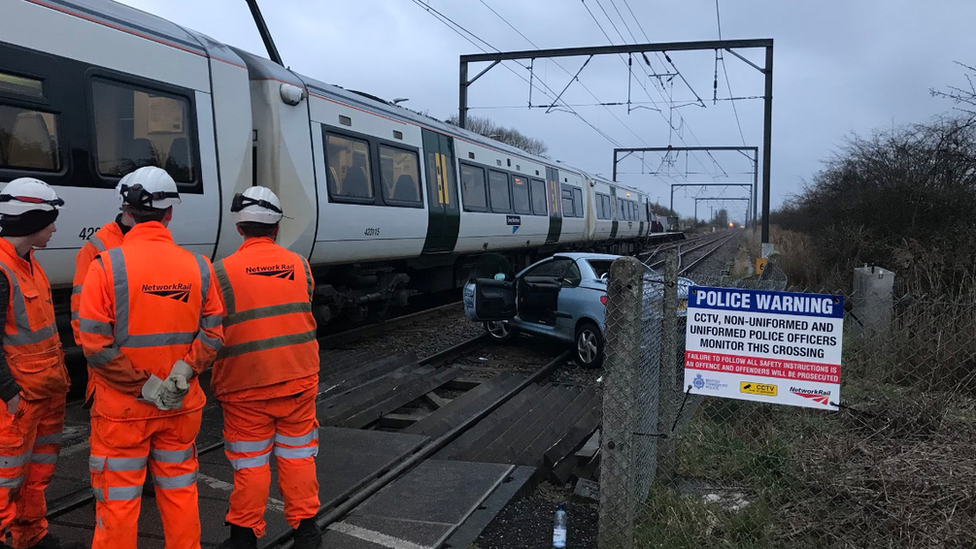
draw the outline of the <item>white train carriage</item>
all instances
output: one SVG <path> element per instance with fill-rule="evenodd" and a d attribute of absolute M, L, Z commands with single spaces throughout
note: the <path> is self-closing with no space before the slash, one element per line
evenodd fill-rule
<path fill-rule="evenodd" d="M 184 199 L 171 228 L 175 238 L 192 251 L 214 256 L 220 220 L 220 181 L 234 187 L 248 171 L 250 147 L 246 137 L 251 125 L 247 112 L 246 71 L 238 59 L 221 57 L 226 51 L 211 41 L 203 46 L 196 36 L 168 22 L 112 2 L 100 2 L 98 15 L 75 4 L 0 0 L 0 138 L 0 182 L 30 174 L 53 184 L 67 204 L 58 221 L 58 229 L 48 247 L 36 255 L 57 287 L 70 286 L 76 252 L 98 227 L 116 215 L 119 206 L 112 190 L 120 176 L 139 164 L 153 163 L 167 168 L 177 182 Z"/>
<path fill-rule="evenodd" d="M 157 165 L 170 171 L 184 196 L 170 227 L 178 244 L 217 260 L 233 252 L 241 242 L 225 205 L 233 195 L 256 183 L 271 187 L 281 199 L 285 213 L 279 243 L 308 257 L 317 277 L 317 312 L 323 321 L 344 308 L 360 318 L 371 308 L 383 313 L 391 303 L 404 301 L 408 291 L 433 291 L 460 286 L 484 252 L 502 252 L 517 267 L 556 250 L 590 249 L 620 253 L 635 249 L 647 232 L 646 198 L 641 193 L 357 92 L 349 91 L 294 73 L 262 57 L 238 50 L 149 14 L 106 0 L 0 0 L 0 149 L 0 183 L 22 176 L 36 176 L 54 185 L 67 202 L 51 245 L 37 254 L 57 290 L 69 288 L 77 250 L 96 228 L 117 214 L 117 199 L 112 191 L 121 176 L 138 166 Z"/>

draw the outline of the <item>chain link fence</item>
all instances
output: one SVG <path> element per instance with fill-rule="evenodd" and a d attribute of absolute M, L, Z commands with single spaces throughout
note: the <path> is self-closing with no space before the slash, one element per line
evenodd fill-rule
<path fill-rule="evenodd" d="M 606 333 L 607 371 L 604 390 L 599 548 L 807 548 L 976 547 L 976 298 L 891 297 L 857 281 L 845 297 L 843 354 L 839 410 L 829 411 L 691 395 L 682 388 L 685 325 L 681 306 L 667 307 L 668 292 L 682 293 L 674 269 L 656 278 L 633 259 L 616 260 L 609 278 Z M 783 290 L 787 284 L 772 261 L 763 277 L 745 281 L 693 276 L 695 285 Z M 864 271 L 863 281 L 884 273 Z"/>

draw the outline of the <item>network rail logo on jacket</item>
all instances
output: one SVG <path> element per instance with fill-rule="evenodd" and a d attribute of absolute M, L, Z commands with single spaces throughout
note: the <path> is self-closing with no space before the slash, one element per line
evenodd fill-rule
<path fill-rule="evenodd" d="M 247 267 L 245 269 L 246 274 L 291 280 L 295 280 L 295 264 L 274 264 L 276 265 Z"/>
<path fill-rule="evenodd" d="M 143 284 L 141 289 L 144 293 L 167 298 L 182 302 L 187 303 L 192 288 L 192 284 L 178 283 L 170 284 Z"/>

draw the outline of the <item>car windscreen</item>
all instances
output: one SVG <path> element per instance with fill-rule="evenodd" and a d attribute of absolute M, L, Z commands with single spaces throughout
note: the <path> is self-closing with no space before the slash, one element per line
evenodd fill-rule
<path fill-rule="evenodd" d="M 590 266 L 598 279 L 607 276 L 611 267 L 613 260 L 591 259 L 586 260 Z"/>

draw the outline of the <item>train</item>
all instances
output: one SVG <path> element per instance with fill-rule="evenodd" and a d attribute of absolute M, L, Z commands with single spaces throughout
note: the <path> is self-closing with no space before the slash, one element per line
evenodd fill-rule
<path fill-rule="evenodd" d="M 113 191 L 121 176 L 138 167 L 156 164 L 176 179 L 182 198 L 169 227 L 178 244 L 215 261 L 234 252 L 241 242 L 228 210 L 231 197 L 252 185 L 266 185 L 280 197 L 286 217 L 282 222 L 278 243 L 309 258 L 316 282 L 313 310 L 322 325 L 342 315 L 353 321 L 383 316 L 415 295 L 461 287 L 485 254 L 502 254 L 517 268 L 556 251 L 587 250 L 627 254 L 653 242 L 676 238 L 651 211 L 646 193 L 425 116 L 369 94 L 330 85 L 157 16 L 108 0 L 0 0 L 0 183 L 28 175 L 49 182 L 66 202 L 49 246 L 35 254 L 53 284 L 58 312 L 66 311 L 77 251 L 97 228 L 117 216 L 120 201 Z"/>

